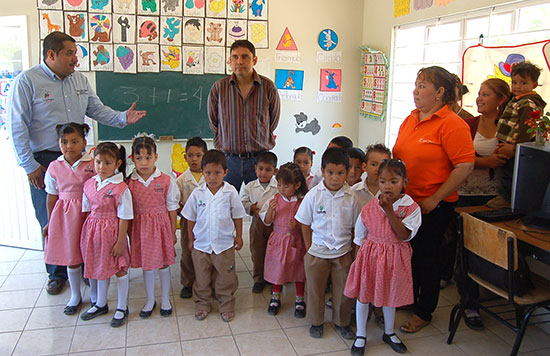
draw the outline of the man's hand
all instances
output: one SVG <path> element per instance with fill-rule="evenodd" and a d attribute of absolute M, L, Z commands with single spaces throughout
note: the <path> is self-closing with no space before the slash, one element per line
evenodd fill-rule
<path fill-rule="evenodd" d="M 135 110 L 136 105 L 135 101 L 131 106 L 126 112 L 127 124 L 133 124 L 137 122 L 146 116 L 146 111 L 141 111 Z"/>
<path fill-rule="evenodd" d="M 44 186 L 44 178 L 43 176 L 46 169 L 45 167 L 41 165 L 38 169 L 27 175 L 30 183 L 33 186 L 37 189 L 42 189 Z"/>

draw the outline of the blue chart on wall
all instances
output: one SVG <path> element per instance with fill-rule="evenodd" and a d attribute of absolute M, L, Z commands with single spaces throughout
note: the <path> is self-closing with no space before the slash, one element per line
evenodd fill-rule
<path fill-rule="evenodd" d="M 304 71 L 300 70 L 280 69 L 276 69 L 275 82 L 277 89 L 294 90 L 303 90 Z"/>
<path fill-rule="evenodd" d="M 338 41 L 338 36 L 334 30 L 330 29 L 325 29 L 320 32 L 318 39 L 318 43 L 321 48 L 326 51 L 330 51 L 337 47 Z"/>

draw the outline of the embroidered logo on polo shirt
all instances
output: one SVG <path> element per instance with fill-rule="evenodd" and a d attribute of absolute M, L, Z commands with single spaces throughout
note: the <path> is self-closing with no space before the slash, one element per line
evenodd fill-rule
<path fill-rule="evenodd" d="M 88 165 L 86 169 L 85 168 L 85 172 L 93 172 L 93 170 L 91 166 L 92 165 Z"/>
<path fill-rule="evenodd" d="M 421 143 L 436 144 L 438 143 L 429 139 L 421 138 L 420 137 L 418 141 Z"/>
<path fill-rule="evenodd" d="M 77 96 L 84 95 L 88 93 L 87 89 L 76 89 L 76 92 Z"/>
<path fill-rule="evenodd" d="M 113 198 L 115 197 L 111 195 L 112 191 L 112 189 L 109 189 L 107 193 L 106 192 L 105 197 L 109 198 Z"/>
<path fill-rule="evenodd" d="M 322 205 L 317 209 L 317 213 L 320 214 L 326 214 L 326 211 Z"/>
<path fill-rule="evenodd" d="M 204 202 L 201 200 L 199 200 L 198 203 L 198 207 L 204 207 L 206 206 L 206 202 Z"/>
<path fill-rule="evenodd" d="M 51 102 L 55 99 L 51 96 L 51 92 L 49 90 L 45 90 L 42 96 L 42 101 L 45 102 Z"/>
<path fill-rule="evenodd" d="M 157 183 L 157 187 L 153 190 L 156 192 L 163 192 L 164 190 L 159 183 Z"/>

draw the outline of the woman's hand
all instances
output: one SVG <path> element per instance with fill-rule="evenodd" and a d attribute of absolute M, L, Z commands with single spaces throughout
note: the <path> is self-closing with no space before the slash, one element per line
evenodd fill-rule
<path fill-rule="evenodd" d="M 489 168 L 496 168 L 502 166 L 507 162 L 509 158 L 505 155 L 500 153 L 493 153 L 492 155 L 487 157 L 483 157 L 483 166 Z"/>
<path fill-rule="evenodd" d="M 432 212 L 437 206 L 440 203 L 437 199 L 432 196 L 431 196 L 418 203 L 421 208 L 422 214 L 428 214 Z"/>

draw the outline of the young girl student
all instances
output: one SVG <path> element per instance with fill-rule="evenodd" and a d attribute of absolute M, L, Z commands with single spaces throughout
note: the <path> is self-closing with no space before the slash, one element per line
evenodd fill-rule
<path fill-rule="evenodd" d="M 270 236 L 267 244 L 264 269 L 264 279 L 272 284 L 273 295 L 268 308 L 268 313 L 276 316 L 281 305 L 280 296 L 283 284 L 290 282 L 295 282 L 296 288 L 295 317 L 300 318 L 305 318 L 304 285 L 305 280 L 304 257 L 306 251 L 300 225 L 294 218 L 302 200 L 308 190 L 304 176 L 298 165 L 294 163 L 286 163 L 280 167 L 276 175 L 278 193 L 263 205 L 260 216 L 266 225 L 273 225 L 273 231 Z"/>
<path fill-rule="evenodd" d="M 307 185 L 308 187 L 314 177 L 311 173 L 311 170 L 313 162 L 313 158 L 314 152 L 308 147 L 304 146 L 297 148 L 294 152 L 293 162 L 298 165 L 305 179 Z"/>
<path fill-rule="evenodd" d="M 128 314 L 127 304 L 129 283 L 127 272 L 130 263 L 130 259 L 126 235 L 128 229 L 129 221 L 133 219 L 133 210 L 131 194 L 125 182 L 126 154 L 123 146 L 119 147 L 111 142 L 105 142 L 98 145 L 94 152 L 94 164 L 97 175 L 87 180 L 84 185 L 82 201 L 82 212 L 90 212 L 83 225 L 80 246 L 85 266 L 84 276 L 90 279 L 90 294 L 92 307 L 80 315 L 82 320 L 89 320 L 108 312 L 107 297 L 108 289 L 111 276 L 116 275 L 118 284 L 118 304 L 110 325 L 114 327 L 120 327 L 126 322 Z"/>
<path fill-rule="evenodd" d="M 373 199 L 363 207 L 355 227 L 354 249 L 360 246 L 357 256 L 350 269 L 344 293 L 348 298 L 358 298 L 356 305 L 356 319 L 357 329 L 356 338 L 351 348 L 351 355 L 364 355 L 366 339 L 366 327 L 369 303 L 377 307 L 383 306 L 385 332 L 382 340 L 391 346 L 393 350 L 399 353 L 406 353 L 406 347 L 394 333 L 395 308 L 413 303 L 413 290 L 411 264 L 412 250 L 408 242 L 413 238 L 421 224 L 421 209 L 404 191 L 408 183 L 405 166 L 401 161 L 391 159 L 382 161 L 378 172 L 380 193 L 377 199 Z"/>
<path fill-rule="evenodd" d="M 169 293 L 171 287 L 169 266 L 175 263 L 176 223 L 177 212 L 179 205 L 180 193 L 173 178 L 161 172 L 155 165 L 158 158 L 157 149 L 154 139 L 143 134 L 134 139 L 132 146 L 132 160 L 136 166 L 127 183 L 131 193 L 134 211 L 134 219 L 130 226 L 131 268 L 143 268 L 143 277 L 146 290 L 147 300 L 139 315 L 143 318 L 150 317 L 156 305 L 154 294 L 155 280 L 155 271 L 159 269 L 159 275 L 161 287 L 161 299 L 160 316 L 169 316 L 172 312 Z"/>
<path fill-rule="evenodd" d="M 50 164 L 45 175 L 45 189 L 47 193 L 47 204 L 48 222 L 43 231 L 45 237 L 44 258 L 47 264 L 66 266 L 71 292 L 71 297 L 64 310 L 65 315 L 74 315 L 82 301 L 80 290 L 82 256 L 80 250 L 80 237 L 85 215 L 82 211 L 82 193 L 84 182 L 95 174 L 91 158 L 88 154 L 83 152 L 86 146 L 86 135 L 89 130 L 89 126 L 85 124 L 71 123 L 55 126 L 59 139 L 59 145 L 63 155 Z"/>

